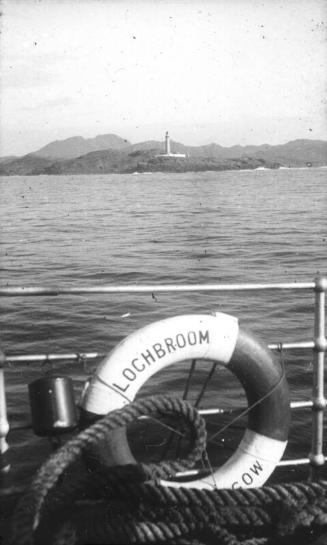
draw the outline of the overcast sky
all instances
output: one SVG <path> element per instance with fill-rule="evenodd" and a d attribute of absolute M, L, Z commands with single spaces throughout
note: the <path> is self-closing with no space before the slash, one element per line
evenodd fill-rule
<path fill-rule="evenodd" d="M 159 0 L 2 0 L 1 73 L 1 155 L 29 153 L 54 140 L 76 135 L 92 137 L 98 134 L 115 133 L 134 142 L 150 139 L 163 139 L 165 130 L 169 130 L 174 140 L 196 145 L 214 142 L 227 146 L 237 144 L 283 143 L 296 138 L 327 139 L 326 106 L 327 59 L 326 38 L 327 0 L 177 0 L 173 1 Z"/>

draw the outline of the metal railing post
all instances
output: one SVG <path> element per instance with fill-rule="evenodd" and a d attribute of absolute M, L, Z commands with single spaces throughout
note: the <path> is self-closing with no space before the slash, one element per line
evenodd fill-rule
<path fill-rule="evenodd" d="M 311 451 L 309 456 L 312 468 L 314 474 L 314 469 L 323 465 L 325 461 L 323 450 L 323 428 L 324 410 L 326 406 L 326 400 L 324 396 L 324 354 L 327 348 L 327 341 L 325 335 L 325 294 L 327 290 L 327 278 L 322 277 L 318 277 L 315 282 L 315 305 L 314 328 L 313 370 L 312 423 L 312 438 Z"/>
<path fill-rule="evenodd" d="M 5 385 L 4 372 L 5 356 L 0 347 L 0 473 L 4 474 L 8 472 L 10 468 L 10 466 L 7 461 L 7 452 L 9 448 L 6 438 L 9 431 L 9 425 L 7 417 L 6 398 Z"/>

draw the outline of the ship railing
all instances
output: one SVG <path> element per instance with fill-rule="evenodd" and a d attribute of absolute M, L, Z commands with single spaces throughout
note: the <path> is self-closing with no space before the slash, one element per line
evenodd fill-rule
<path fill-rule="evenodd" d="M 327 403 L 324 393 L 324 359 L 327 346 L 327 341 L 325 333 L 325 303 L 327 287 L 327 277 L 319 276 L 312 282 L 256 283 L 230 284 L 194 284 L 172 285 L 145 285 L 76 287 L 63 288 L 59 286 L 49 287 L 8 287 L 0 288 L 0 297 L 24 297 L 99 294 L 152 294 L 182 292 L 235 292 L 258 291 L 281 291 L 285 290 L 308 291 L 314 294 L 314 335 L 312 340 L 268 344 L 269 348 L 273 350 L 284 351 L 296 349 L 313 349 L 312 400 L 291 402 L 291 410 L 310 408 L 312 412 L 312 430 L 311 449 L 307 457 L 280 461 L 278 466 L 296 466 L 309 464 L 313 473 L 317 469 L 324 465 L 327 459 L 323 451 L 324 413 Z M 105 354 L 94 352 L 85 353 L 47 354 L 21 355 L 9 355 L 0 359 L 0 451 L 3 456 L 8 448 L 7 437 L 9 430 L 7 414 L 4 375 L 6 364 L 15 364 L 35 362 L 82 361 L 86 361 L 105 356 Z M 230 413 L 232 411 L 216 408 L 199 410 L 202 415 Z M 5 465 L 4 470 L 9 468 Z"/>

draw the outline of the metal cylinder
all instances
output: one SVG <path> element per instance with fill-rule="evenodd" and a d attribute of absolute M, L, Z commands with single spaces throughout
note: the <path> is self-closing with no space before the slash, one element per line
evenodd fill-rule
<path fill-rule="evenodd" d="M 77 412 L 74 397 L 73 387 L 71 378 L 66 377 L 43 377 L 29 384 L 29 394 L 33 429 L 36 435 L 43 436 L 55 436 L 74 429 L 77 425 Z"/>

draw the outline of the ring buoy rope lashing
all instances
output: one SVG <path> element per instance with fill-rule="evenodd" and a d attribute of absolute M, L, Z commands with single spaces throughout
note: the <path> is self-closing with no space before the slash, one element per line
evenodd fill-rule
<path fill-rule="evenodd" d="M 251 334 L 239 328 L 238 319 L 226 314 L 216 313 L 212 315 L 187 315 L 168 318 L 149 325 L 131 334 L 118 344 L 99 365 L 95 374 L 86 387 L 81 404 L 81 411 L 83 416 L 91 419 L 122 407 L 133 400 L 141 387 L 151 376 L 166 367 L 182 361 L 198 359 L 218 362 L 230 370 L 239 380 L 244 387 L 250 409 L 247 428 L 237 449 L 225 464 L 213 472 L 212 479 L 207 478 L 180 482 L 174 481 L 161 481 L 168 486 L 179 486 L 195 488 L 242 488 L 257 487 L 264 484 L 275 468 L 282 456 L 286 447 L 290 421 L 290 404 L 288 387 L 282 365 L 274 357 L 271 351 Z M 110 454 L 113 463 L 135 463 L 127 442 L 126 434 L 120 432 L 113 437 Z"/>

